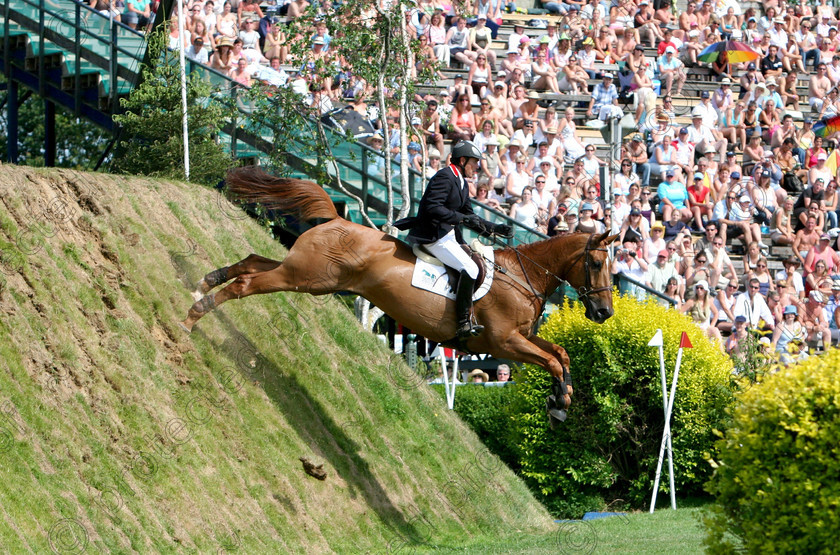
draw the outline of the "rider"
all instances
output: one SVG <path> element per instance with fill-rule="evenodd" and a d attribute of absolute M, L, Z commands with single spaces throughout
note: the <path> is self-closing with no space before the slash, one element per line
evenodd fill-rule
<path fill-rule="evenodd" d="M 397 229 L 410 229 L 407 239 L 410 243 L 420 245 L 448 266 L 460 272 L 456 293 L 457 338 L 463 339 L 479 335 L 483 330 L 483 326 L 475 324 L 471 321 L 472 297 L 474 285 L 480 269 L 460 245 L 465 243 L 458 225 L 462 224 L 484 235 L 495 234 L 512 237 L 512 227 L 506 224 L 494 224 L 481 218 L 473 212 L 470 202 L 468 185 L 465 178 L 473 178 L 476 174 L 482 155 L 476 145 L 469 141 L 460 141 L 453 147 L 449 165 L 436 173 L 431 179 L 419 204 L 417 217 L 406 218 L 395 223 Z"/>

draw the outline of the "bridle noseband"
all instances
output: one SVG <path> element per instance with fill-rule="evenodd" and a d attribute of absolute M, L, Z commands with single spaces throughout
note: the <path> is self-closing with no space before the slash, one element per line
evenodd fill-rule
<path fill-rule="evenodd" d="M 584 300 L 590 295 L 604 291 L 610 291 L 612 287 L 608 286 L 592 288 L 590 263 L 591 257 L 589 253 L 593 251 L 599 251 L 608 252 L 607 248 L 594 248 L 590 245 L 594 235 L 590 235 L 585 246 L 583 251 L 570 266 L 570 268 L 574 267 L 582 258 L 584 262 L 584 273 L 585 271 L 584 285 L 576 289 L 579 299 Z"/>

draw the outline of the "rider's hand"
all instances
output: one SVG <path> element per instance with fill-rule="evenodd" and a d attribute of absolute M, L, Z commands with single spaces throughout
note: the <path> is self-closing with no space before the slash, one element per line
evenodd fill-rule
<path fill-rule="evenodd" d="M 474 214 L 469 214 L 462 217 L 461 223 L 467 227 L 476 230 L 483 229 L 484 226 L 480 217 Z"/>
<path fill-rule="evenodd" d="M 510 238 L 513 236 L 513 230 L 511 225 L 507 224 L 496 224 L 493 229 L 493 233 L 500 236 Z"/>

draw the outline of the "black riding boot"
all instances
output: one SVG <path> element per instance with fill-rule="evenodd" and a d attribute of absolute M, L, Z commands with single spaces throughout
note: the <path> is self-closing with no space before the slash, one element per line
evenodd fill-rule
<path fill-rule="evenodd" d="M 472 298 L 475 279 L 474 281 L 465 270 L 461 270 L 456 293 L 456 316 L 458 320 L 456 333 L 458 338 L 463 339 L 478 336 L 483 332 L 484 327 L 473 323 L 471 318 Z"/>

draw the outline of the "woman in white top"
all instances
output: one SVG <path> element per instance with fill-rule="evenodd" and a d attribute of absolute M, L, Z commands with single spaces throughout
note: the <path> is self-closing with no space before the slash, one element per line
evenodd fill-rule
<path fill-rule="evenodd" d="M 219 33 L 232 39 L 237 37 L 237 14 L 232 12 L 230 2 L 225 1 L 223 5 L 222 15 L 217 18 L 216 27 Z"/>
<path fill-rule="evenodd" d="M 623 197 L 626 197 L 629 193 L 630 184 L 639 183 L 639 176 L 632 171 L 632 163 L 628 158 L 621 161 L 620 171 L 613 177 L 613 191 L 620 191 Z"/>
<path fill-rule="evenodd" d="M 523 155 L 519 155 L 516 159 L 514 167 L 508 174 L 505 190 L 505 197 L 507 201 L 515 197 L 520 197 L 523 191 L 530 183 L 530 177 L 526 170 L 527 157 Z"/>
<path fill-rule="evenodd" d="M 558 134 L 562 143 L 565 153 L 564 160 L 567 164 L 571 164 L 578 158 L 585 154 L 585 147 L 579 140 L 576 135 L 576 127 L 574 122 L 575 112 L 571 106 L 565 109 L 564 117 L 558 123 Z"/>
<path fill-rule="evenodd" d="M 519 200 L 510 207 L 510 217 L 522 224 L 530 229 L 534 229 L 538 226 L 539 208 L 532 198 L 532 187 L 528 186 L 523 188 L 521 196 Z"/>
<path fill-rule="evenodd" d="M 484 99 L 489 93 L 489 84 L 493 81 L 492 67 L 488 63 L 487 54 L 478 52 L 476 60 L 471 65 L 467 79 L 467 87 L 471 89 L 472 93 L 478 96 L 479 99 Z"/>
<path fill-rule="evenodd" d="M 823 183 L 827 183 L 832 179 L 831 170 L 826 165 L 827 154 L 821 153 L 817 157 L 817 163 L 810 168 L 808 175 L 808 182 L 809 186 L 813 186 L 813 183 L 819 178 L 823 178 Z"/>

